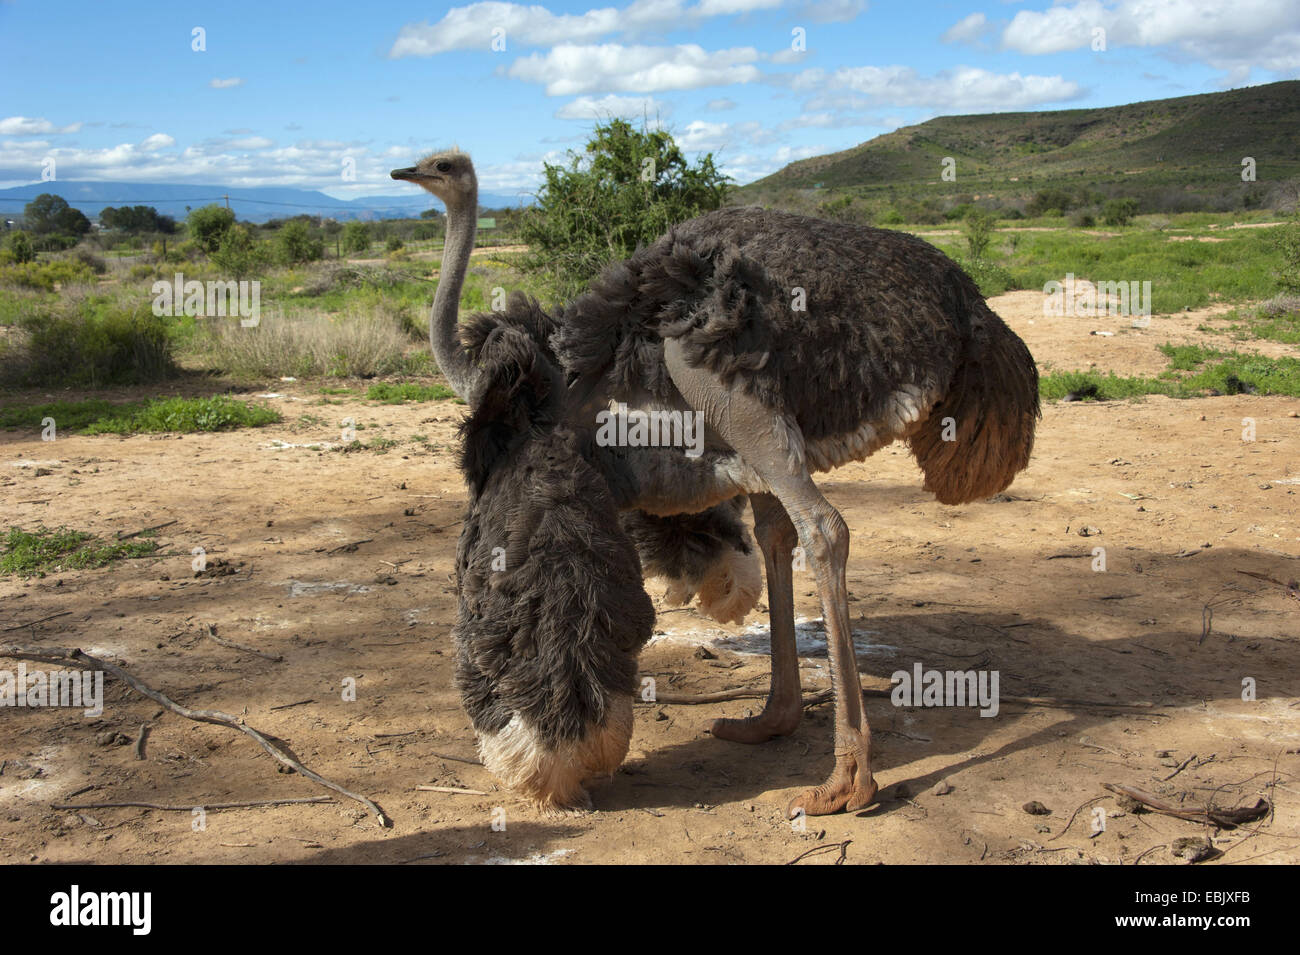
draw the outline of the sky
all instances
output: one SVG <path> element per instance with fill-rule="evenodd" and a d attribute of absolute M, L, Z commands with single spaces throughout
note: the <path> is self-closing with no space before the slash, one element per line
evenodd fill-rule
<path fill-rule="evenodd" d="M 737 184 L 754 181 L 794 160 L 839 150 L 938 115 L 1106 106 L 1300 78 L 1300 0 L 1084 0 L 969 3 L 923 0 L 635 0 L 603 6 L 566 0 L 448 4 L 266 0 L 155 3 L 0 0 L 0 187 L 36 182 L 50 163 L 57 179 L 316 188 L 338 198 L 402 193 L 387 172 L 453 143 L 474 155 L 482 191 L 523 196 L 536 189 L 544 162 L 559 162 L 584 143 L 594 122 L 616 116 L 667 127 L 691 156 L 709 151 Z"/>

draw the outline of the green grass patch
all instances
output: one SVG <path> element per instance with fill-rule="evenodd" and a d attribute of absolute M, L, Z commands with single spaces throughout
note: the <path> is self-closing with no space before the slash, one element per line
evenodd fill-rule
<path fill-rule="evenodd" d="M 1117 400 L 1160 394 L 1176 398 L 1204 397 L 1208 395 L 1246 393 L 1300 397 L 1300 359 L 1287 357 L 1273 358 L 1257 355 L 1222 351 L 1198 345 L 1166 345 L 1160 346 L 1160 351 L 1169 358 L 1169 366 L 1156 378 L 1126 377 L 1092 371 L 1051 372 L 1040 376 L 1040 396 L 1047 401 L 1057 401 L 1074 394 L 1076 400 Z"/>
<path fill-rule="evenodd" d="M 155 541 L 138 537 L 132 540 L 105 542 L 90 534 L 61 527 L 53 530 L 41 527 L 33 531 L 25 531 L 17 527 L 10 527 L 0 542 L 0 575 L 43 576 L 47 571 L 103 567 L 118 560 L 149 555 L 159 547 Z"/>
<path fill-rule="evenodd" d="M 231 430 L 243 427 L 258 427 L 281 421 L 281 415 L 271 408 L 235 400 L 225 396 L 213 396 L 204 398 L 164 398 L 128 403 L 114 403 L 99 399 L 0 408 L 0 429 L 41 429 L 45 418 L 52 418 L 58 430 L 90 435 L 107 433 L 126 434 L 149 432 L 180 432 L 187 433 Z"/>
<path fill-rule="evenodd" d="M 419 402 L 450 399 L 456 399 L 455 392 L 447 386 L 439 384 L 422 385 L 407 382 L 398 384 L 392 383 L 376 383 L 367 390 L 366 398 L 386 404 L 399 404 L 407 402 Z"/>

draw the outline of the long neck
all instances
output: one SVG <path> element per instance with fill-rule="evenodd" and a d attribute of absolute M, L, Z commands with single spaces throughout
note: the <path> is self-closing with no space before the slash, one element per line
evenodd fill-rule
<path fill-rule="evenodd" d="M 473 369 L 459 337 L 458 324 L 458 308 L 460 295 L 474 243 L 477 223 L 477 197 L 455 205 L 448 204 L 445 242 L 439 280 L 433 303 L 430 321 L 430 339 L 432 350 L 438 365 L 453 391 L 463 399 L 468 400 L 474 377 Z"/>

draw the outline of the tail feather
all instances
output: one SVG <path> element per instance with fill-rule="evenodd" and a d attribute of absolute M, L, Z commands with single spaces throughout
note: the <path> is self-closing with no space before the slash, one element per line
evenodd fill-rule
<path fill-rule="evenodd" d="M 1028 463 L 1032 451 L 1036 421 L 1040 416 L 1038 376 L 1034 361 L 1023 341 L 982 301 L 971 303 L 970 333 L 948 391 L 909 440 L 912 451 L 925 474 L 925 488 L 946 504 L 957 504 L 985 498 L 1004 490 Z"/>

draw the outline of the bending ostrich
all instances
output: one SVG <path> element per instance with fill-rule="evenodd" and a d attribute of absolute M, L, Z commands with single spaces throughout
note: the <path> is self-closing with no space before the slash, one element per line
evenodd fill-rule
<path fill-rule="evenodd" d="M 911 235 L 750 208 L 728 208 L 686 222 L 602 275 L 556 319 L 550 341 L 568 376 L 570 421 L 589 420 L 612 400 L 634 407 L 700 412 L 708 426 L 705 453 L 697 459 L 665 448 L 600 448 L 595 456 L 619 505 L 655 515 L 694 514 L 747 494 L 766 571 L 772 646 L 771 690 L 762 713 L 749 719 L 716 719 L 710 731 L 718 738 L 753 744 L 794 731 L 803 713 L 794 628 L 791 551 L 798 544 L 812 561 L 826 624 L 835 710 L 835 765 L 827 781 L 796 796 L 786 808 L 790 816 L 865 809 L 877 792 L 847 605 L 848 528 L 811 479 L 812 475 L 864 457 L 895 440 L 906 440 L 925 475 L 925 488 L 947 505 L 976 500 L 1003 490 L 1028 463 L 1038 411 L 1037 370 L 1025 345 L 987 306 L 971 279 L 943 253 Z M 469 156 L 455 151 L 434 154 L 392 177 L 415 182 L 447 203 L 447 243 L 431 328 L 435 356 L 454 390 L 464 395 L 474 383 L 474 366 L 458 339 L 456 305 L 476 227 L 477 182 Z"/>
<path fill-rule="evenodd" d="M 562 426 L 563 376 L 535 340 L 515 327 L 490 327 L 491 316 L 481 316 L 473 351 L 480 369 L 469 399 L 474 410 L 463 426 L 462 466 L 471 495 L 457 553 L 458 620 L 453 633 L 456 650 L 456 684 L 477 734 L 484 765 L 512 789 L 551 810 L 591 807 L 582 779 L 613 773 L 625 758 L 631 736 L 638 653 L 651 634 L 655 613 L 643 586 L 637 551 L 619 523 L 617 506 L 603 479 L 581 454 L 578 435 Z"/>

